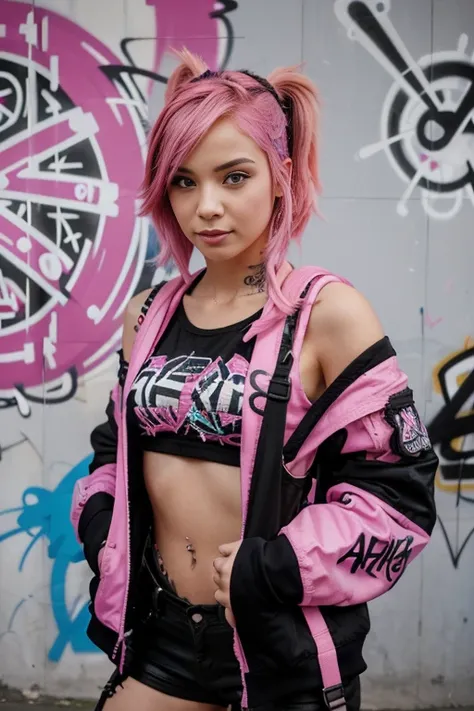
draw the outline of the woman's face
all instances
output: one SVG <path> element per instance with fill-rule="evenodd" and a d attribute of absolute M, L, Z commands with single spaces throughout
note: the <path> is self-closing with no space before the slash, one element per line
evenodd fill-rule
<path fill-rule="evenodd" d="M 240 132 L 231 119 L 225 118 L 215 123 L 173 177 L 168 193 L 170 202 L 180 228 L 193 245 L 202 253 L 206 260 L 223 261 L 246 255 L 258 258 L 266 243 L 269 225 L 276 195 L 266 155 L 250 137 Z"/>

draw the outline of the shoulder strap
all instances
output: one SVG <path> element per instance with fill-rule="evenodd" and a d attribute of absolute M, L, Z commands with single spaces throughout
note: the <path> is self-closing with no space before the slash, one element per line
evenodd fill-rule
<path fill-rule="evenodd" d="M 162 287 L 167 282 L 163 281 L 153 287 L 150 293 L 141 308 L 137 321 L 134 327 L 135 332 L 137 333 L 146 316 L 147 313 L 154 299 Z M 123 348 L 120 348 L 117 352 L 119 356 L 118 380 L 121 387 L 124 385 L 128 371 L 129 363 L 124 359 Z"/>
<path fill-rule="evenodd" d="M 290 371 L 294 360 L 298 359 L 311 308 L 321 289 L 331 281 L 346 281 L 318 267 L 306 267 L 290 273 L 283 285 L 283 290 L 288 299 L 295 302 L 300 298 L 303 302 L 301 308 L 286 319 L 273 375 L 269 382 L 260 433 L 256 430 L 255 435 L 258 439 L 251 483 L 248 511 L 244 537 L 260 536 L 269 541 L 280 532 L 281 502 L 284 463 L 283 458 L 283 448 L 287 410 L 291 392 Z M 315 640 L 324 689 L 323 694 L 328 709 L 346 711 L 346 705 L 335 646 L 325 620 L 319 608 L 311 608 L 309 612 L 309 626 Z M 260 347 L 258 337 L 254 348 Z M 247 440 L 246 446 L 252 446 Z"/>
<path fill-rule="evenodd" d="M 153 287 L 144 303 L 143 304 L 139 316 L 137 320 L 137 323 L 134 327 L 134 329 L 137 333 L 139 329 L 145 318 L 152 303 L 159 292 L 166 282 L 167 281 L 162 281 Z"/>
<path fill-rule="evenodd" d="M 244 537 L 262 536 L 268 540 L 277 533 L 280 527 L 281 493 L 281 467 L 287 408 L 291 390 L 290 373 L 293 361 L 292 348 L 297 313 L 286 317 L 274 372 L 268 383 L 261 427 L 255 434 L 258 439 L 251 480 Z M 262 395 L 262 391 L 257 390 L 250 396 L 250 406 L 255 409 L 255 400 Z M 260 515 L 264 505 L 265 517 Z M 248 441 L 245 446 L 253 446 Z"/>
<path fill-rule="evenodd" d="M 301 308 L 286 320 L 282 341 L 274 374 L 269 386 L 266 406 L 256 454 L 252 486 L 258 480 L 259 495 L 265 500 L 265 516 L 259 516 L 259 506 L 256 494 L 254 500 L 257 511 L 252 516 L 254 526 L 246 526 L 246 536 L 259 535 L 268 540 L 279 533 L 281 509 L 282 478 L 284 469 L 283 449 L 287 407 L 290 400 L 290 370 L 294 359 L 297 367 L 303 341 L 312 307 L 322 289 L 327 283 L 346 280 L 318 267 L 305 267 L 294 271 L 288 276 L 283 285 L 283 290 L 289 301 L 297 301 L 298 297 L 302 300 Z M 320 668 L 323 681 L 323 694 L 327 709 L 343 711 L 347 709 L 336 650 L 330 631 L 319 608 L 313 607 L 306 614 L 311 632 L 315 640 Z M 276 388 L 283 386 L 287 389 L 276 390 L 284 399 L 280 401 L 271 396 L 271 386 L 277 379 Z"/>
<path fill-rule="evenodd" d="M 133 346 L 126 381 L 124 386 L 125 392 L 125 398 L 141 366 L 152 350 L 156 341 L 160 338 L 180 300 L 183 293 L 187 287 L 183 279 L 178 276 L 168 281 L 164 281 L 152 290 L 144 303 L 145 314 L 141 313 L 138 319 L 139 328 Z"/>
<path fill-rule="evenodd" d="M 295 338 L 298 322 L 301 318 L 300 309 L 296 311 L 285 319 L 282 331 L 280 346 L 276 356 L 273 374 L 269 380 L 265 396 L 265 404 L 260 426 L 253 427 L 251 433 L 254 442 L 245 439 L 245 447 L 256 453 L 251 467 L 252 473 L 244 537 L 261 536 L 268 539 L 277 534 L 281 527 L 281 498 L 282 456 L 285 432 L 287 410 L 291 392 L 290 374 L 294 358 L 298 357 L 298 352 L 294 352 Z M 301 270 L 293 270 L 284 281 L 282 288 L 287 298 L 294 302 L 303 299 L 303 306 L 314 291 L 314 282 L 320 277 L 326 277 L 332 280 L 338 279 L 319 267 L 306 267 Z M 263 360 L 272 373 L 272 349 L 265 345 L 265 340 L 257 336 L 252 361 L 260 364 Z M 251 409 L 257 412 L 256 401 L 262 398 L 262 389 L 255 387 L 249 399 Z M 256 370 L 250 376 L 254 381 L 262 371 Z"/>

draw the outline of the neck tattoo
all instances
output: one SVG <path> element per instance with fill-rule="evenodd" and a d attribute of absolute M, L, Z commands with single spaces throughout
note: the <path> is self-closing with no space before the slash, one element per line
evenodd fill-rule
<path fill-rule="evenodd" d="M 248 266 L 248 268 L 252 273 L 243 278 L 243 282 L 247 290 L 243 291 L 236 290 L 233 296 L 225 301 L 217 300 L 215 293 L 213 295 L 205 294 L 194 298 L 211 299 L 215 304 L 222 305 L 228 305 L 235 299 L 248 296 L 254 296 L 261 293 L 265 293 L 267 284 L 266 279 L 265 263 L 260 264 Z"/>
<path fill-rule="evenodd" d="M 250 266 L 249 269 L 251 269 L 253 273 L 248 276 L 244 279 L 244 284 L 255 289 L 255 293 L 264 293 L 266 286 L 266 275 L 265 266 L 264 262 L 259 264 Z"/>

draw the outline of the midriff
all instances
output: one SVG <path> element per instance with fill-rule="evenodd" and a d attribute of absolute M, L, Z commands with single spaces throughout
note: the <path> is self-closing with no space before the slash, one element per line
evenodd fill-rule
<path fill-rule="evenodd" d="M 214 604 L 216 587 L 213 581 L 213 560 L 219 556 L 218 546 L 239 540 L 241 531 L 241 505 L 239 468 L 218 463 L 153 452 L 145 452 L 143 462 L 145 483 L 153 511 L 155 543 L 160 552 L 165 569 L 179 596 L 184 597 L 194 604 Z M 192 546 L 194 553 L 187 550 L 188 545 Z"/>

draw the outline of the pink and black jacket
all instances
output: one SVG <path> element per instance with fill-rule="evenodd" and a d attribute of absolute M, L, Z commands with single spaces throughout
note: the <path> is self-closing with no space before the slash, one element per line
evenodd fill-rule
<path fill-rule="evenodd" d="M 283 283 L 288 297 L 305 296 L 297 315 L 257 334 L 243 397 L 241 456 L 242 543 L 235 561 L 231 582 L 231 604 L 236 619 L 235 650 L 243 674 L 243 707 L 260 706 L 295 690 L 323 688 L 329 709 L 345 709 L 341 680 L 349 680 L 366 670 L 361 650 L 370 626 L 366 603 L 393 587 L 409 564 L 427 544 L 436 519 L 433 484 L 438 462 L 388 338 L 380 340 L 354 360 L 312 405 L 297 386 L 299 356 L 312 306 L 321 287 L 341 279 L 319 268 L 307 267 L 293 272 Z M 94 430 L 91 439 L 95 454 L 89 476 L 77 482 L 71 516 L 89 563 L 96 575 L 91 584 L 91 616 L 88 635 L 122 669 L 128 665 L 134 625 L 140 612 L 140 575 L 142 554 L 151 523 L 151 513 L 143 483 L 140 446 L 135 446 L 127 427 L 126 402 L 133 381 L 166 328 L 188 285 L 179 277 L 156 289 L 146 304 L 147 314 L 139 329 L 128 368 L 123 363 L 107 409 L 108 421 Z M 269 401 L 285 402 L 286 415 L 282 432 L 283 452 L 272 444 L 276 427 L 264 412 Z M 289 327 L 291 347 L 282 356 Z M 244 338 L 254 338 L 253 326 Z M 105 547 L 99 561 L 99 549 L 105 539 Z M 273 307 L 267 303 L 262 318 Z"/>

